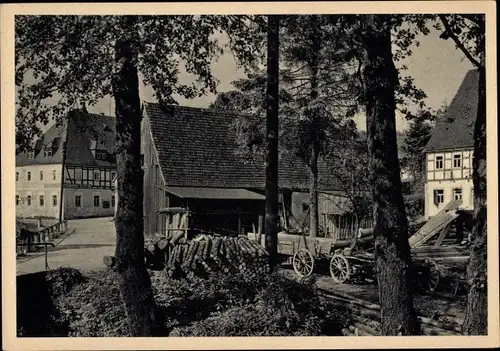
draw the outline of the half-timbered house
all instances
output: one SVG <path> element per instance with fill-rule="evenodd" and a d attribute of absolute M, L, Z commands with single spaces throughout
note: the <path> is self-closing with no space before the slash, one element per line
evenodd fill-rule
<path fill-rule="evenodd" d="M 470 70 L 466 75 L 444 116 L 438 121 L 431 137 L 424 151 L 426 154 L 425 217 L 432 217 L 442 210 L 450 201 L 461 199 L 463 209 L 473 210 L 473 191 L 472 172 L 473 148 L 474 142 L 473 138 L 474 122 L 476 118 L 478 98 L 478 70 Z"/>
<path fill-rule="evenodd" d="M 93 114 L 73 109 L 61 125 L 53 125 L 36 141 L 32 149 L 16 154 L 16 215 L 21 218 L 42 217 L 67 219 L 106 216 L 113 216 L 115 202 L 114 185 L 112 181 L 116 174 L 116 163 L 114 153 L 115 127 L 115 117 Z"/>

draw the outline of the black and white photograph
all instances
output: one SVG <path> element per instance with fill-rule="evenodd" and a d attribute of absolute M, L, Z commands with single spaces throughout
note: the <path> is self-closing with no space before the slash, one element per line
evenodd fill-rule
<path fill-rule="evenodd" d="M 32 4 L 2 5 L 2 278 L 4 325 L 8 320 L 9 349 L 48 347 L 50 340 L 63 340 L 65 350 L 73 347 L 70 341 L 89 337 L 96 346 L 101 338 L 142 337 L 191 340 L 193 349 L 214 348 L 219 337 L 301 337 L 301 347 L 320 345 L 321 336 L 331 348 L 371 340 L 365 347 L 386 348 L 376 337 L 396 342 L 410 336 L 425 346 L 425 335 L 436 345 L 481 346 L 499 346 L 498 298 L 497 145 L 495 3 L 487 1 L 428 1 L 428 7 L 400 1 L 391 3 L 363 2 L 319 2 L 315 5 L 236 3 L 177 3 L 174 11 L 164 4 L 111 4 L 79 3 L 53 4 L 54 8 Z M 234 349 L 251 347 L 246 338 L 232 344 Z M 138 342 L 134 348 L 151 348 Z"/>

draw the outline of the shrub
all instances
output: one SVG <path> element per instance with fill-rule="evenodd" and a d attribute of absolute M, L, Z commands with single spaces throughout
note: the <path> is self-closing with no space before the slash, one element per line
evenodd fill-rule
<path fill-rule="evenodd" d="M 62 267 L 57 269 L 48 271 L 46 274 L 46 280 L 49 284 L 50 291 L 53 298 L 57 298 L 59 296 L 69 292 L 75 285 L 80 283 L 85 280 L 82 274 L 79 270 L 72 268 Z"/>
<path fill-rule="evenodd" d="M 165 273 L 152 271 L 151 276 L 154 297 L 162 320 L 164 335 L 181 336 L 235 336 L 326 335 L 341 335 L 341 329 L 347 324 L 343 319 L 347 314 L 321 298 L 311 282 L 300 283 L 276 273 L 256 280 L 250 281 L 240 274 L 233 275 L 217 273 L 204 278 L 192 275 L 178 280 L 167 277 Z M 67 323 L 70 336 L 88 337 L 92 336 L 105 337 L 127 336 L 126 314 L 122 305 L 115 272 L 109 272 L 76 286 L 68 293 L 57 299 L 60 324 Z"/>
<path fill-rule="evenodd" d="M 58 321 L 60 324 L 66 323 L 68 326 L 68 336 L 83 337 L 110 337 L 127 336 L 127 325 L 125 312 L 120 297 L 116 276 L 115 272 L 107 272 L 103 275 L 89 280 L 84 283 L 77 286 L 67 294 L 62 296 L 56 301 L 59 316 Z"/>

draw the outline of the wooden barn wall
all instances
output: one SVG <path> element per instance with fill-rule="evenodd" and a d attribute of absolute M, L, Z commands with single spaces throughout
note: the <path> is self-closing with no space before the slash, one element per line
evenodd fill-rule
<path fill-rule="evenodd" d="M 332 194 L 320 193 L 318 201 L 319 224 L 326 232 L 328 237 L 335 237 L 338 239 L 350 239 L 358 228 L 370 228 L 374 225 L 372 219 L 368 218 L 362 218 L 357 224 L 354 216 L 345 212 L 341 216 L 342 208 L 347 210 L 349 201 L 346 197 Z M 307 228 L 309 225 L 309 216 L 308 211 L 310 200 L 309 192 L 294 192 L 291 194 L 290 213 L 291 215 L 289 221 L 291 225 L 294 229 L 301 229 L 302 224 Z M 341 199 L 345 203 L 339 207 L 338 203 Z"/>
<path fill-rule="evenodd" d="M 145 116 L 142 121 L 141 126 L 141 153 L 143 158 L 144 182 L 144 197 L 143 201 L 144 219 L 144 233 L 145 237 L 151 237 L 153 234 L 162 232 L 164 224 L 161 222 L 156 213 L 160 208 L 167 207 L 167 198 L 164 190 L 164 184 L 159 165 L 157 154 L 151 134 L 149 119 Z"/>

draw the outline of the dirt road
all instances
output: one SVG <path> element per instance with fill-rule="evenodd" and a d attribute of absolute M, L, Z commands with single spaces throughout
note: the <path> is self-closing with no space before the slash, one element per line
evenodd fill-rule
<path fill-rule="evenodd" d="M 102 258 L 106 255 L 114 255 L 116 236 L 115 237 L 114 222 L 110 222 L 110 218 L 94 218 L 90 219 L 72 220 L 68 221 L 68 228 L 75 231 L 66 237 L 54 240 L 57 246 L 49 249 L 48 262 L 49 268 L 54 269 L 60 267 L 70 267 L 78 269 L 85 273 L 103 268 Z M 17 275 L 36 272 L 45 270 L 45 258 L 42 250 L 40 254 L 38 253 L 17 260 Z"/>

